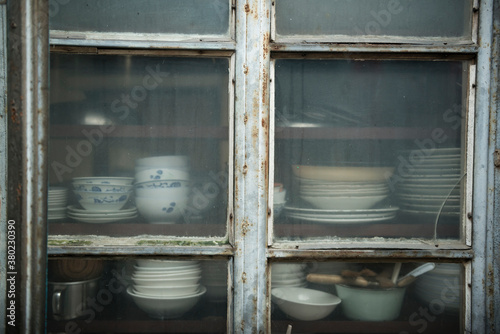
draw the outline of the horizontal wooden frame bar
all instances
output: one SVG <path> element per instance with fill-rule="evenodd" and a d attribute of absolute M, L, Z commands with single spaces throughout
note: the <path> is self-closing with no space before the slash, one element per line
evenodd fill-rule
<path fill-rule="evenodd" d="M 460 53 L 455 53 L 435 52 L 437 53 L 421 52 L 421 53 L 409 50 L 406 52 L 401 52 L 395 53 L 390 50 L 383 50 L 362 52 L 362 51 L 353 49 L 352 51 L 346 50 L 339 50 L 328 53 L 313 51 L 281 52 L 272 52 L 272 58 L 277 59 L 333 59 L 356 60 L 401 60 L 424 61 L 473 61 L 476 56 L 474 52 Z"/>
<path fill-rule="evenodd" d="M 124 55 L 147 56 L 170 57 L 224 57 L 229 58 L 235 53 L 229 49 L 228 51 L 222 50 L 207 50 L 201 49 L 197 50 L 187 49 L 150 49 L 146 48 L 128 49 L 122 49 L 106 48 L 86 46 L 56 45 L 51 45 L 50 50 L 51 53 L 80 54 L 112 55 Z"/>
<path fill-rule="evenodd" d="M 441 260 L 451 260 L 457 262 L 471 260 L 474 254 L 472 250 L 464 248 L 448 249 L 439 249 L 430 247 L 427 249 L 405 249 L 400 245 L 397 246 L 400 248 L 390 249 L 307 249 L 268 249 L 267 254 L 267 258 L 275 260 L 319 260 L 323 261 L 328 260 L 347 260 L 366 261 L 370 260 L 381 261 L 386 261 L 403 260 L 407 261 L 426 260 L 440 261 Z"/>

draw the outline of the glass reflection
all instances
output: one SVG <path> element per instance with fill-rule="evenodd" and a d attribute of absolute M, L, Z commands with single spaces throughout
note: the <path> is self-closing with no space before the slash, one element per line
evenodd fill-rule
<path fill-rule="evenodd" d="M 173 58 L 142 56 L 108 56 L 51 54 L 51 94 L 49 158 L 49 178 L 50 184 L 48 205 L 51 234 L 104 234 L 114 236 L 122 236 L 143 234 L 191 236 L 224 236 L 225 229 L 228 189 L 228 164 L 229 158 L 228 125 L 228 58 Z"/>
<path fill-rule="evenodd" d="M 273 332 L 280 333 L 290 325 L 297 331 L 320 332 L 333 328 L 339 332 L 352 332 L 358 326 L 363 326 L 363 332 L 371 333 L 392 332 L 417 332 L 425 330 L 434 333 L 458 333 L 461 325 L 460 315 L 463 298 L 463 268 L 461 264 L 443 263 L 357 263 L 335 262 L 310 262 L 306 263 L 271 263 L 272 324 Z"/>
<path fill-rule="evenodd" d="M 274 196 L 275 220 L 275 236 L 279 238 L 348 237 L 407 237 L 459 239 L 464 169 L 463 135 L 465 118 L 464 89 L 467 78 L 467 65 L 459 61 L 398 61 L 310 60 L 287 60 L 277 59 L 276 63 L 275 156 Z"/>
<path fill-rule="evenodd" d="M 48 331 L 72 333 L 83 332 L 153 332 L 174 326 L 179 333 L 196 331 L 201 325 L 206 333 L 224 332 L 226 328 L 227 298 L 227 261 L 204 261 L 169 259 L 142 259 L 109 261 L 72 258 L 68 259 L 49 260 L 48 283 Z"/>
<path fill-rule="evenodd" d="M 175 34 L 179 36 L 191 34 L 229 37 L 229 13 L 230 3 L 226 0 L 100 0 L 78 0 L 74 1 L 58 0 L 49 3 L 50 30 L 89 32 L 140 33 L 161 34 Z"/>
<path fill-rule="evenodd" d="M 407 41 L 412 39 L 443 40 L 466 40 L 471 38 L 471 32 L 472 2 L 468 0 L 457 1 L 453 0 L 421 0 L 417 1 L 409 0 L 311 0 L 306 2 L 298 0 L 276 0 L 276 30 L 278 38 L 297 38 L 315 40 L 327 40 L 337 36 L 353 37 L 380 37 L 394 41 L 398 36 L 400 41 Z"/>

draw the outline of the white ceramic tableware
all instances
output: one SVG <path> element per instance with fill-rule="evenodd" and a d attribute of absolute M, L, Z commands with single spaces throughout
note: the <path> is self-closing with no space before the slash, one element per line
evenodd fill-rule
<path fill-rule="evenodd" d="M 160 198 L 135 196 L 136 205 L 141 215 L 151 223 L 156 223 L 163 224 L 174 223 L 181 218 L 188 203 L 188 196 L 179 196 L 179 193 L 174 191 Z"/>
<path fill-rule="evenodd" d="M 185 169 L 161 168 L 140 167 L 136 167 L 135 180 L 136 183 L 141 183 L 154 181 L 175 180 L 190 180 L 190 175 L 189 170 Z"/>
<path fill-rule="evenodd" d="M 338 295 L 342 300 L 342 309 L 345 316 L 350 319 L 364 321 L 391 321 L 399 317 L 406 289 L 405 288 L 378 289 L 357 287 L 337 284 L 336 289 Z"/>
<path fill-rule="evenodd" d="M 83 184 L 104 185 L 132 185 L 132 184 L 134 180 L 132 177 L 77 177 L 72 180 L 73 185 L 78 184 Z"/>
<path fill-rule="evenodd" d="M 127 293 L 131 296 L 138 307 L 147 313 L 150 317 L 161 319 L 172 319 L 181 317 L 195 306 L 198 302 L 202 295 L 206 293 L 206 288 L 202 286 L 198 292 L 192 295 L 177 297 L 146 297 L 142 295 L 139 295 L 133 292 L 133 287 L 131 286 L 127 288 Z"/>
<path fill-rule="evenodd" d="M 168 286 L 151 286 L 133 285 L 135 294 L 140 294 L 148 296 L 169 297 L 185 296 L 188 295 L 196 294 L 200 288 L 200 284 L 196 284 L 192 285 L 188 285 L 172 287 Z"/>
<path fill-rule="evenodd" d="M 313 321 L 322 319 L 330 315 L 333 311 L 341 302 L 341 298 L 326 292 L 311 289 L 294 287 L 284 288 L 273 288 L 271 291 L 273 302 L 286 314 L 293 319 L 305 321 Z"/>

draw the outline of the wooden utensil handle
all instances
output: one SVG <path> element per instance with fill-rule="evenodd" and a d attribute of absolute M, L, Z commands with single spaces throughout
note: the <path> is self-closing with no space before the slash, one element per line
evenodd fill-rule
<path fill-rule="evenodd" d="M 366 287 L 372 285 L 378 285 L 378 283 L 372 282 L 367 281 L 366 279 L 362 277 L 350 278 L 346 278 L 339 275 L 315 274 L 310 274 L 306 277 L 308 281 L 314 283 L 331 285 L 334 284 L 341 284 L 352 285 L 362 287 Z"/>
<path fill-rule="evenodd" d="M 314 283 L 331 285 L 334 284 L 348 284 L 348 282 L 352 281 L 352 280 L 345 278 L 339 275 L 317 274 L 308 274 L 306 279 L 310 282 Z"/>

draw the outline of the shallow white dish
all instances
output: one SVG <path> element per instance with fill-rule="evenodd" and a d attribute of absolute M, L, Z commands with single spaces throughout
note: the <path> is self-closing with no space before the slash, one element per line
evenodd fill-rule
<path fill-rule="evenodd" d="M 320 166 L 293 165 L 292 170 L 294 175 L 303 178 L 316 180 L 337 181 L 352 181 L 356 182 L 365 181 L 384 181 L 391 177 L 394 171 L 394 167 L 342 167 Z"/>
<path fill-rule="evenodd" d="M 327 196 L 305 196 L 301 195 L 301 198 L 315 207 L 319 209 L 326 210 L 357 210 L 368 209 L 373 207 L 388 198 L 388 195 L 368 196 L 351 196 L 347 197 Z"/>
<path fill-rule="evenodd" d="M 172 260 L 150 259 L 137 259 L 136 262 L 137 264 L 136 269 L 137 267 L 146 268 L 167 268 L 189 266 L 194 265 L 198 265 L 200 261 L 190 260 Z"/>
<path fill-rule="evenodd" d="M 76 177 L 78 178 L 73 178 L 72 183 L 75 184 L 84 184 L 105 185 L 132 185 L 134 179 L 131 177 Z"/>
<path fill-rule="evenodd" d="M 164 286 L 152 287 L 154 286 L 149 286 L 133 285 L 134 293 L 146 296 L 161 297 L 176 297 L 196 294 L 200 289 L 200 284 L 195 284 L 193 285 L 187 285 L 174 287 Z"/>
<path fill-rule="evenodd" d="M 193 276 L 177 278 L 136 278 L 132 277 L 133 282 L 137 285 L 150 286 L 169 286 L 174 287 L 178 286 L 191 285 L 197 284 L 201 279 L 201 275 Z"/>
<path fill-rule="evenodd" d="M 284 313 L 294 319 L 305 321 L 311 321 L 323 319 L 333 312 L 334 309 L 341 303 L 341 299 L 334 295 L 321 291 L 303 288 L 289 287 L 291 288 L 274 288 L 271 290 L 272 300 Z"/>
<path fill-rule="evenodd" d="M 136 273 L 166 273 L 182 271 L 199 269 L 201 268 L 199 264 L 194 263 L 192 264 L 186 265 L 182 265 L 167 267 L 150 267 L 134 266 L 134 269 Z"/>
<path fill-rule="evenodd" d="M 90 216 L 91 215 L 105 215 L 124 214 L 131 213 L 136 214 L 137 212 L 137 208 L 133 206 L 128 208 L 117 210 L 110 210 L 99 212 L 91 212 L 87 210 L 79 208 L 75 205 L 71 205 L 67 207 L 69 213 L 70 212 L 76 214 L 82 214 Z"/>
<path fill-rule="evenodd" d="M 127 292 L 133 299 L 139 308 L 146 312 L 150 317 L 161 319 L 171 319 L 178 318 L 182 316 L 196 305 L 202 295 L 206 293 L 206 288 L 202 286 L 197 293 L 191 295 L 179 297 L 147 297 L 133 293 L 133 287 L 131 286 L 127 288 Z"/>
<path fill-rule="evenodd" d="M 96 217 L 82 217 L 80 216 L 76 217 L 68 213 L 68 217 L 81 222 L 93 224 L 92 223 L 98 224 L 115 222 L 127 220 L 131 219 L 135 219 L 139 216 L 135 215 L 128 217 L 104 217 L 100 218 Z"/>

